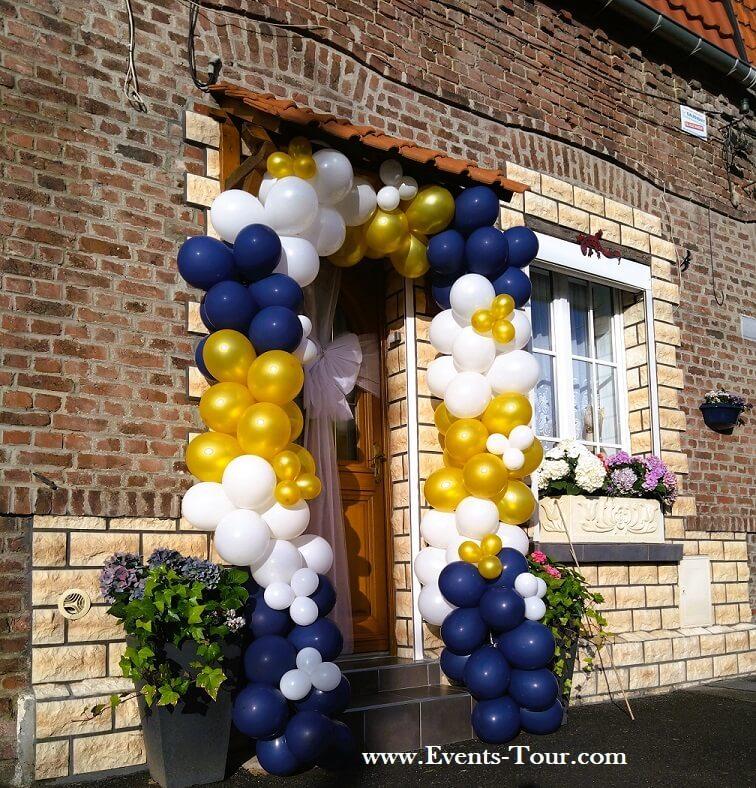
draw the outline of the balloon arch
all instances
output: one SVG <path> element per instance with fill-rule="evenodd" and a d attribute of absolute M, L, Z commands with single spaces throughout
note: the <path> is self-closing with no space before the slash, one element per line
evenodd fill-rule
<path fill-rule="evenodd" d="M 198 481 L 183 497 L 182 514 L 194 528 L 213 532 L 216 551 L 229 564 L 249 566 L 257 588 L 249 622 L 253 639 L 244 656 L 248 683 L 235 700 L 234 721 L 239 731 L 256 739 L 259 762 L 270 773 L 284 775 L 312 766 L 345 763 L 355 746 L 348 726 L 333 719 L 349 705 L 350 685 L 335 662 L 342 648 L 342 634 L 327 617 L 336 601 L 328 575 L 334 555 L 326 539 L 308 533 L 309 503 L 322 490 L 312 454 L 296 442 L 303 429 L 303 415 L 295 401 L 319 349 L 309 335 L 312 325 L 302 312 L 303 288 L 315 281 L 322 256 L 341 268 L 388 257 L 400 275 L 414 279 L 431 272 L 433 296 L 441 309 L 430 325 L 430 341 L 439 355 L 427 368 L 428 388 L 441 402 L 434 411 L 445 465 L 428 477 L 423 491 L 429 507 L 419 527 L 426 545 L 413 565 L 422 586 L 417 606 L 427 623 L 439 627 L 444 645 L 440 665 L 450 680 L 464 685 L 478 701 L 472 715 L 473 730 L 484 741 L 503 744 L 523 729 L 542 734 L 557 729 L 562 719 L 557 678 L 548 670 L 554 651 L 553 634 L 543 625 L 545 584 L 527 571 L 528 538 L 520 526 L 534 514 L 535 499 L 523 479 L 538 467 L 544 453 L 530 426 L 532 411 L 528 395 L 538 380 L 538 363 L 526 350 L 531 326 L 523 309 L 532 287 L 523 269 L 537 255 L 537 238 L 529 228 L 496 229 L 500 201 L 488 186 L 473 186 L 454 196 L 440 185 L 420 185 L 394 160 L 383 161 L 377 178 L 356 176 L 348 157 L 334 149 L 312 151 L 309 141 L 300 137 L 269 157 L 257 197 L 240 189 L 225 191 L 211 204 L 210 221 L 221 240 L 204 235 L 187 239 L 178 253 L 178 269 L 185 282 L 206 292 L 199 312 L 210 333 L 198 345 L 195 362 L 212 384 L 200 399 L 200 415 L 209 429 L 189 442 L 185 462 Z"/>

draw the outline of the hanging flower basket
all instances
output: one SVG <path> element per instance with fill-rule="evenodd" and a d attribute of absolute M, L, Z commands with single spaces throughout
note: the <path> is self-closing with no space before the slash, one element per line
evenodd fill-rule
<path fill-rule="evenodd" d="M 741 417 L 743 411 L 751 409 L 751 405 L 742 396 L 723 390 L 719 389 L 706 393 L 704 401 L 699 407 L 702 413 L 705 424 L 712 430 L 721 434 L 732 434 L 736 426 L 743 423 Z"/>

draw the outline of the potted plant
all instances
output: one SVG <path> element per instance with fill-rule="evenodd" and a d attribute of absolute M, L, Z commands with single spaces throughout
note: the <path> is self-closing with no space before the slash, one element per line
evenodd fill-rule
<path fill-rule="evenodd" d="M 157 549 L 144 564 L 140 555 L 119 552 L 106 561 L 99 578 L 103 595 L 111 605 L 108 612 L 121 622 L 127 635 L 127 647 L 119 663 L 124 676 L 135 682 L 135 692 L 111 696 L 110 704 L 113 708 L 128 697 L 138 698 L 150 776 L 164 788 L 177 788 L 220 781 L 225 775 L 232 711 L 230 678 L 233 661 L 240 658 L 244 618 L 241 614 L 249 593 L 243 585 L 248 579 L 247 572 L 222 567 L 209 561 L 183 556 L 175 550 Z M 92 708 L 95 714 L 102 713 L 104 703 Z"/>
<path fill-rule="evenodd" d="M 704 402 L 699 406 L 706 424 L 710 429 L 723 434 L 732 434 L 736 426 L 744 423 L 741 417 L 743 411 L 752 409 L 752 405 L 743 397 L 723 389 L 711 390 L 704 395 Z"/>

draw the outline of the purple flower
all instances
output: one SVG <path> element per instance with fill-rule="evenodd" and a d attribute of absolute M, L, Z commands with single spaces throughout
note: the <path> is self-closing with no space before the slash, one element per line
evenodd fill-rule
<path fill-rule="evenodd" d="M 167 548 L 157 548 L 152 553 L 148 559 L 147 564 L 149 568 L 153 568 L 164 565 L 175 566 L 183 560 L 181 553 L 175 550 Z"/>
<path fill-rule="evenodd" d="M 201 582 L 211 589 L 217 587 L 220 580 L 221 571 L 219 566 L 210 561 L 201 559 L 194 557 L 189 557 L 184 559 L 176 568 L 179 573 L 191 580 Z"/>
<path fill-rule="evenodd" d="M 620 465 L 624 465 L 632 463 L 633 459 L 627 452 L 623 451 L 619 451 L 614 455 L 608 458 L 606 462 L 607 467 L 611 468 Z"/>
<path fill-rule="evenodd" d="M 117 552 L 106 561 L 100 573 L 100 588 L 105 601 L 111 604 L 117 600 L 117 595 L 128 594 L 130 599 L 141 598 L 144 592 L 144 577 L 145 571 L 140 554 Z"/>
<path fill-rule="evenodd" d="M 625 493 L 629 493 L 638 479 L 636 473 L 630 468 L 623 468 L 615 469 L 611 474 L 611 481 L 613 485 L 620 494 Z"/>

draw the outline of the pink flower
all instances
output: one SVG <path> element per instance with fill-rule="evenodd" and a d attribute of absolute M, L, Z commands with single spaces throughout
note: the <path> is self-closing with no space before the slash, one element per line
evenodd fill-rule
<path fill-rule="evenodd" d="M 541 551 L 533 551 L 530 556 L 531 560 L 537 563 L 541 564 L 545 564 L 548 560 L 546 555 Z"/>
<path fill-rule="evenodd" d="M 554 566 L 548 565 L 544 567 L 544 568 L 547 573 L 551 576 L 558 579 L 562 577 L 560 573 Z"/>

